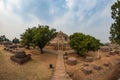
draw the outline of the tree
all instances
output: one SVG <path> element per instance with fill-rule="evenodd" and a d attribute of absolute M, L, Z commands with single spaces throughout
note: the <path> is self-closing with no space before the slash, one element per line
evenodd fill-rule
<path fill-rule="evenodd" d="M 120 45 L 120 0 L 117 0 L 111 7 L 112 13 L 111 11 L 111 16 L 114 21 L 111 26 L 110 31 L 111 36 L 109 38 L 112 43 L 116 43 Z"/>
<path fill-rule="evenodd" d="M 17 39 L 16 37 L 11 41 L 16 44 L 19 43 L 19 39 Z"/>
<path fill-rule="evenodd" d="M 10 41 L 8 38 L 7 39 L 5 35 L 1 35 L 3 36 L 0 36 L 0 42 L 9 41 Z"/>
<path fill-rule="evenodd" d="M 33 40 L 35 44 L 35 45 L 39 47 L 41 51 L 41 53 L 43 53 L 43 49 L 48 42 L 54 37 L 56 33 L 56 29 L 49 29 L 49 26 L 45 25 L 46 26 L 42 25 L 38 25 L 38 27 L 36 31 L 36 35 L 34 36 L 34 40 Z"/>
<path fill-rule="evenodd" d="M 21 36 L 21 40 L 22 44 L 27 46 L 28 50 L 30 46 L 31 45 L 33 44 L 33 37 L 35 36 L 36 28 L 37 27 L 32 27 L 34 28 L 28 28 Z"/>
<path fill-rule="evenodd" d="M 38 27 L 28 28 L 21 36 L 21 40 L 24 45 L 31 46 L 38 46 L 40 48 L 41 52 L 42 53 L 43 53 L 43 49 L 48 42 L 56 35 L 56 30 L 54 29 L 50 29 L 49 26 L 45 25 L 46 26 L 42 25 L 38 25 Z"/>
<path fill-rule="evenodd" d="M 69 39 L 70 37 L 70 42 L 69 43 L 71 47 L 71 48 L 75 49 L 78 55 L 86 56 L 85 55 L 85 53 L 89 51 L 94 51 L 99 49 L 100 44 L 99 40 L 89 35 L 86 35 L 82 33 L 75 33 L 72 35 L 70 35 Z"/>

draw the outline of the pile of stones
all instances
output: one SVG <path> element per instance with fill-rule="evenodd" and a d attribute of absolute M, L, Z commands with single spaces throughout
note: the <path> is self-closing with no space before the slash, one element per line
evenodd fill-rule
<path fill-rule="evenodd" d="M 107 58 L 109 56 L 115 55 L 119 55 L 120 57 L 120 50 L 112 50 L 112 52 L 111 50 L 107 56 L 106 54 Z"/>
<path fill-rule="evenodd" d="M 14 52 L 12 51 L 17 49 L 17 46 L 15 45 L 9 45 L 5 46 L 4 50 L 11 52 Z"/>
<path fill-rule="evenodd" d="M 97 64 L 95 64 L 92 66 L 88 63 L 83 63 L 83 66 L 81 70 L 85 73 L 83 74 L 86 74 L 87 75 L 92 73 L 94 69 L 95 70 L 99 71 L 104 68 L 101 67 L 103 66 L 101 66 Z"/>
<path fill-rule="evenodd" d="M 16 50 L 15 54 L 9 58 L 11 59 L 11 60 L 19 64 L 22 64 L 30 60 L 31 60 L 31 55 L 30 54 L 26 55 L 25 51 L 20 50 Z"/>
<path fill-rule="evenodd" d="M 104 52 L 108 52 L 112 50 L 109 46 L 102 46 L 101 45 L 100 50 Z"/>

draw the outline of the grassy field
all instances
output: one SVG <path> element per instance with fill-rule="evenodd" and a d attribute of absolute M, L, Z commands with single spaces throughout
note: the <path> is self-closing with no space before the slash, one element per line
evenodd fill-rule
<path fill-rule="evenodd" d="M 10 56 L 14 54 L 7 52 L 2 49 L 4 48 L 0 46 L 0 80 L 50 80 L 50 76 L 51 77 L 53 72 L 51 72 L 53 71 L 49 69 L 49 65 L 50 63 L 55 64 L 56 59 L 56 55 L 48 54 L 42 54 L 44 55 L 40 54 L 38 55 L 32 54 L 32 60 L 22 65 L 16 64 L 18 63 L 13 62 L 10 60 Z"/>

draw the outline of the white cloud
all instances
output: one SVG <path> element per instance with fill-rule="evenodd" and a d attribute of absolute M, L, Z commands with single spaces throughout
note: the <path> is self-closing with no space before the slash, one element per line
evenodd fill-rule
<path fill-rule="evenodd" d="M 15 5 L 15 8 L 16 6 L 19 10 L 21 7 L 21 0 L 7 0 L 7 4 L 8 3 L 7 5 L 11 4 L 11 5 Z M 9 7 L 10 7 L 10 6 L 9 5 Z"/>
<path fill-rule="evenodd" d="M 4 5 L 3 1 L 0 1 L 0 14 L 4 9 Z"/>
<path fill-rule="evenodd" d="M 66 12 L 61 16 L 54 15 L 54 14 L 59 13 L 57 9 L 58 9 L 58 6 L 55 7 L 53 4 L 50 9 L 50 13 L 54 18 L 54 20 L 49 22 L 42 20 L 32 14 L 28 13 L 28 17 L 29 16 L 31 20 L 28 22 L 23 20 L 22 16 L 18 15 L 15 15 L 17 14 L 12 11 L 13 7 L 12 5 L 16 6 L 19 11 L 22 7 L 21 6 L 21 0 L 7 0 L 7 3 L 5 7 L 3 0 L 0 0 L 0 35 L 4 34 L 8 36 L 11 40 L 12 39 L 15 37 L 20 37 L 18 36 L 22 33 L 29 27 L 37 26 L 37 24 L 45 24 L 50 25 L 50 26 L 55 28 L 59 31 L 60 30 L 64 31 L 65 33 L 72 34 L 74 32 L 81 32 L 92 35 L 93 36 L 101 40 L 104 42 L 108 41 L 109 33 L 109 28 L 111 24 L 110 13 L 110 5 L 113 3 L 106 5 L 106 6 L 101 12 L 99 11 L 94 12 L 94 15 L 87 19 L 85 14 L 91 14 L 86 12 L 92 9 L 97 5 L 98 5 L 98 0 L 66 0 L 66 5 L 65 5 L 68 11 Z"/>
<path fill-rule="evenodd" d="M 0 35 L 5 35 L 11 40 L 15 37 L 19 38 L 20 37 L 20 33 L 21 35 L 25 30 L 26 29 L 29 27 L 37 26 L 35 25 L 41 23 L 41 21 L 32 15 L 29 14 L 29 15 L 32 19 L 32 21 L 28 22 L 24 22 L 24 21 L 21 16 L 16 15 L 13 11 L 12 13 L 12 7 L 9 3 L 6 5 L 7 7 L 6 9 L 5 6 L 3 2 L 4 1 L 0 1 L 0 19 L 1 17 L 0 22 Z M 13 3 L 17 5 L 19 2 L 16 2 L 20 0 L 15 1 L 15 2 L 12 0 L 9 2 L 12 3 Z"/>

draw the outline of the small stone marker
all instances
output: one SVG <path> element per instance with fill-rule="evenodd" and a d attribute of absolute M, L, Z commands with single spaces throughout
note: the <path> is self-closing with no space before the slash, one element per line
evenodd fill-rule
<path fill-rule="evenodd" d="M 83 63 L 84 68 L 85 66 L 89 66 L 89 64 L 87 63 Z"/>
<path fill-rule="evenodd" d="M 103 68 L 101 66 L 96 64 L 97 65 L 95 65 L 92 67 L 96 70 L 101 70 Z"/>
<path fill-rule="evenodd" d="M 111 63 L 107 62 L 103 64 L 105 67 L 109 67 L 111 65 L 109 64 Z"/>
<path fill-rule="evenodd" d="M 109 54 L 111 55 L 115 55 L 116 54 L 115 51 L 110 51 Z"/>
<path fill-rule="evenodd" d="M 93 62 L 93 57 L 86 57 L 85 61 L 88 62 Z"/>
<path fill-rule="evenodd" d="M 66 59 L 67 61 L 68 57 L 69 56 L 63 56 L 65 60 Z"/>
<path fill-rule="evenodd" d="M 70 57 L 69 59 L 68 57 L 67 64 L 72 65 L 76 65 L 77 63 L 77 62 L 76 58 L 72 57 Z"/>
<path fill-rule="evenodd" d="M 82 71 L 86 74 L 91 74 L 92 73 L 92 69 L 89 67 L 83 67 Z"/>

